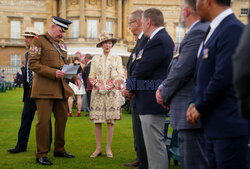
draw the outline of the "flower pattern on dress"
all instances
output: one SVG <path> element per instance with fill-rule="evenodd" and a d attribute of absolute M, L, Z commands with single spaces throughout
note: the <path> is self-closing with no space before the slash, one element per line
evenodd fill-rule
<path fill-rule="evenodd" d="M 109 90 L 104 94 L 102 94 L 98 93 L 98 90 L 93 90 L 91 94 L 90 113 L 90 121 L 96 123 L 114 123 L 115 120 L 119 120 L 121 119 L 121 115 L 120 106 L 121 108 L 120 99 L 120 92 L 117 88 L 115 81 L 122 80 L 123 82 L 124 76 L 124 75 L 122 67 L 122 62 L 121 57 L 117 56 L 115 56 L 110 53 L 107 57 L 106 62 L 105 61 L 105 57 L 104 55 L 96 56 L 92 59 L 91 68 L 89 76 L 89 78 L 94 79 L 94 80 L 90 81 L 93 83 L 98 82 L 98 86 L 99 86 L 101 90 Z M 115 71 L 116 73 L 115 77 L 111 77 L 112 75 L 112 71 Z M 116 86 L 112 89 L 108 88 L 111 84 L 109 83 L 113 83 L 112 86 Z"/>

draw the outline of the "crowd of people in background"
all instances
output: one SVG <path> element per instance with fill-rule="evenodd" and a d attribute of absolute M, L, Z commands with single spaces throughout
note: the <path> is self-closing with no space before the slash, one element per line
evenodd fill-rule
<path fill-rule="evenodd" d="M 246 169 L 247 146 L 249 141 L 249 122 L 250 116 L 249 95 L 249 84 L 250 70 L 248 65 L 249 61 L 249 24 L 244 31 L 244 26 L 235 16 L 230 6 L 231 0 L 181 0 L 180 7 L 180 24 L 187 29 L 185 36 L 180 44 L 175 44 L 164 26 L 164 17 L 161 10 L 154 8 L 133 11 L 129 17 L 129 28 L 135 39 L 135 46 L 131 53 L 127 65 L 123 65 L 121 57 L 113 54 L 112 49 L 117 41 L 112 32 L 101 32 L 99 38 L 99 43 L 95 46 L 102 49 L 102 55 L 93 56 L 89 54 L 83 55 L 78 51 L 73 59 L 72 66 L 79 66 L 78 73 L 69 79 L 62 69 L 67 60 L 67 48 L 62 40 L 71 22 L 65 19 L 53 16 L 52 23 L 47 33 L 41 36 L 35 28 L 28 28 L 24 34 L 26 44 L 29 49 L 25 56 L 25 61 L 22 70 L 24 89 L 24 107 L 16 146 L 8 151 L 12 153 L 26 152 L 31 124 L 37 110 L 36 139 L 37 146 L 36 155 L 36 162 L 43 165 L 53 165 L 47 156 L 52 141 L 51 114 L 54 111 L 55 123 L 54 157 L 74 158 L 74 155 L 67 152 L 64 147 L 65 143 L 64 133 L 68 116 L 73 117 L 72 107 L 74 98 L 77 104 L 77 116 L 81 117 L 81 110 L 88 112 L 90 122 L 94 124 L 95 130 L 96 148 L 89 158 L 96 158 L 102 154 L 101 144 L 102 124 L 107 123 L 107 132 L 106 157 L 113 158 L 111 146 L 115 122 L 121 119 L 121 108 L 128 100 L 132 116 L 134 147 L 137 158 L 132 162 L 123 165 L 140 169 L 169 169 L 169 163 L 168 154 L 164 140 L 164 128 L 167 115 L 169 112 L 171 127 L 178 132 L 178 138 L 181 168 L 186 169 Z M 16 83 L 20 83 L 21 75 L 18 71 Z M 240 109 L 239 110 L 237 96 L 240 100 Z M 238 93 L 235 92 L 234 84 Z"/>

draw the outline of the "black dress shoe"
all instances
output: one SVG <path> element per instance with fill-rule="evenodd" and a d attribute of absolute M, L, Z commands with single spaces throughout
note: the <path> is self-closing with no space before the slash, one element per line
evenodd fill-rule
<path fill-rule="evenodd" d="M 138 167 L 139 165 L 140 164 L 138 160 L 134 160 L 133 162 L 124 164 L 124 166 L 129 167 Z"/>
<path fill-rule="evenodd" d="M 8 152 L 13 153 L 26 152 L 26 149 L 24 149 L 17 147 L 15 147 L 11 149 L 8 149 Z"/>
<path fill-rule="evenodd" d="M 56 152 L 54 152 L 54 157 L 61 157 L 70 158 L 74 158 L 74 155 L 70 154 L 66 152 L 62 153 Z"/>
<path fill-rule="evenodd" d="M 41 164 L 42 165 L 52 165 L 53 163 L 46 157 L 40 157 L 42 158 L 38 158 L 36 159 L 37 163 Z"/>

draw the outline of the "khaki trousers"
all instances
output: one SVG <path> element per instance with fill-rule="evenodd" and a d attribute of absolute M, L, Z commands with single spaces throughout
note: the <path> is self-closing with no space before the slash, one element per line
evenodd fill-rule
<path fill-rule="evenodd" d="M 45 157 L 49 151 L 50 147 L 50 143 L 49 128 L 51 116 L 51 112 L 54 112 L 55 122 L 55 130 L 54 147 L 54 151 L 57 152 L 65 152 L 64 145 L 65 145 L 65 141 L 64 136 L 67 119 L 67 99 L 36 99 L 37 110 L 37 114 L 36 135 L 36 139 L 37 147 L 36 158 L 38 158 Z"/>

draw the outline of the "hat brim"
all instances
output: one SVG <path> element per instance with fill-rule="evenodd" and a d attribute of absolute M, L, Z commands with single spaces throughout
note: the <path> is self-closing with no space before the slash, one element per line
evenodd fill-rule
<path fill-rule="evenodd" d="M 101 44 L 108 41 L 112 41 L 113 47 L 114 45 L 117 41 L 117 39 L 113 38 L 112 39 L 108 39 L 100 42 L 95 46 L 98 48 L 99 48 L 103 45 Z"/>

